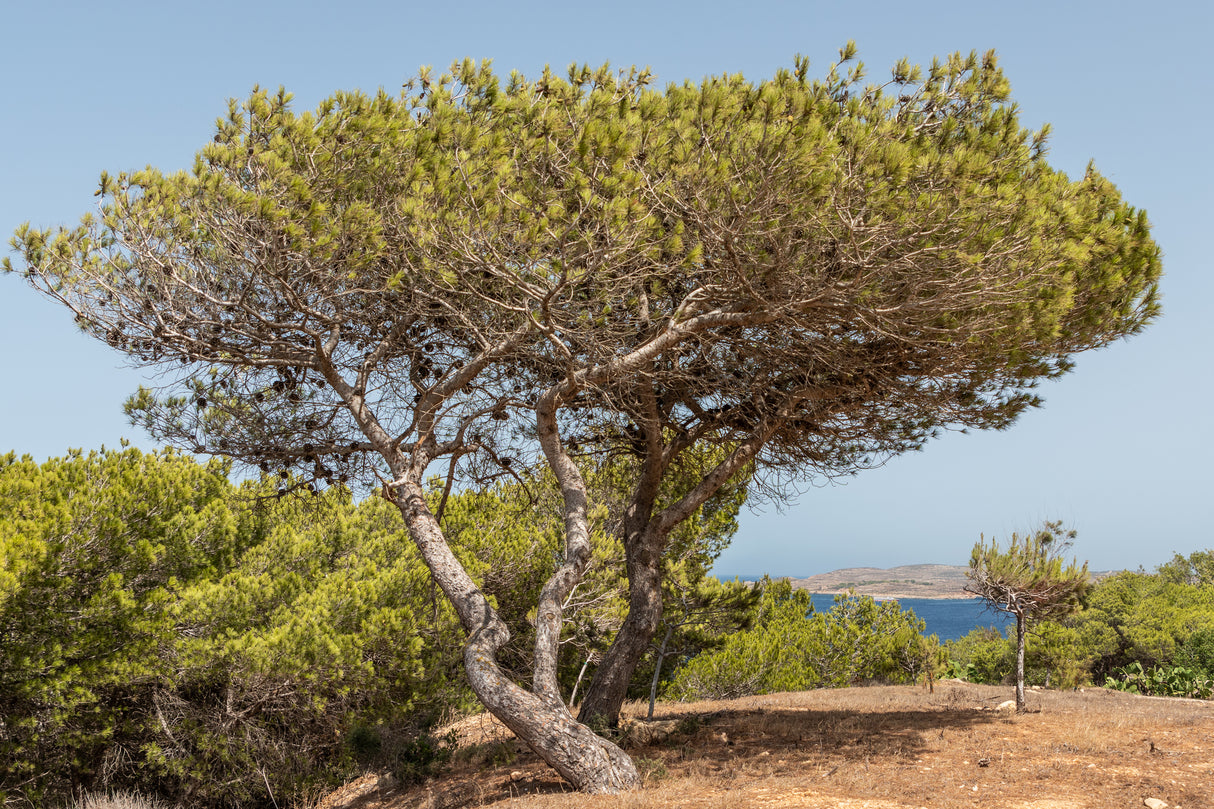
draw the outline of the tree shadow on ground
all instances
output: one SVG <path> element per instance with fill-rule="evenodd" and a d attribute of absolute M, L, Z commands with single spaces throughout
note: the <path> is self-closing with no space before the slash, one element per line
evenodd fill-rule
<path fill-rule="evenodd" d="M 647 782 L 664 776 L 701 772 L 709 775 L 774 773 L 789 768 L 818 772 L 823 776 L 880 758 L 887 763 L 901 762 L 909 766 L 947 734 L 964 733 L 977 726 L 1002 721 L 1003 715 L 970 707 L 951 709 L 932 708 L 921 710 L 864 711 L 767 708 L 717 710 L 703 713 L 681 712 L 654 720 L 671 731 L 664 739 L 650 744 L 625 746 Z M 494 766 L 469 762 L 454 766 L 432 783 L 399 791 L 397 800 L 407 791 L 411 797 L 407 805 L 437 809 L 462 809 L 523 796 L 563 793 L 575 791 L 532 752 L 516 742 L 506 742 L 513 745 L 514 761 Z M 345 804 L 344 809 L 371 809 L 392 797 L 381 793 Z"/>
<path fill-rule="evenodd" d="M 877 756 L 913 759 L 929 749 L 933 737 L 949 731 L 965 731 L 975 726 L 1001 720 L 1001 715 L 988 711 L 964 710 L 900 710 L 884 712 L 858 712 L 842 710 L 751 709 L 721 711 L 701 717 L 702 727 L 692 735 L 671 740 L 679 749 L 702 759 L 730 760 L 777 751 L 854 758 Z"/>

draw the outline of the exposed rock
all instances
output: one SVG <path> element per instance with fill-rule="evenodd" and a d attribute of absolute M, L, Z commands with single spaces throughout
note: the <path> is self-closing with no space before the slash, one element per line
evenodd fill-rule
<path fill-rule="evenodd" d="M 995 710 L 1001 712 L 1015 712 L 1016 708 L 1016 704 L 1015 700 L 1007 700 L 996 706 Z"/>
<path fill-rule="evenodd" d="M 1143 798 L 1143 804 L 1150 809 L 1165 809 L 1170 805 L 1161 799 L 1151 797 Z"/>

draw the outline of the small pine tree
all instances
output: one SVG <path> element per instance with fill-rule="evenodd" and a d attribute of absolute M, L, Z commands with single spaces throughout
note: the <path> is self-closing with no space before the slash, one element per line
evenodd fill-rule
<path fill-rule="evenodd" d="M 979 596 L 993 608 L 1013 615 L 1016 619 L 1017 644 L 1016 661 L 1016 712 L 1025 713 L 1025 643 L 1028 624 L 1044 620 L 1060 618 L 1072 613 L 1089 585 L 1087 562 L 1079 567 L 1076 560 L 1064 565 L 1063 555 L 1071 546 L 1078 532 L 1064 529 L 1060 521 L 1046 522 L 1033 534 L 1021 537 L 1014 533 L 1006 549 L 1002 549 L 994 539 L 988 546 L 984 537 L 973 548 L 966 590 Z"/>

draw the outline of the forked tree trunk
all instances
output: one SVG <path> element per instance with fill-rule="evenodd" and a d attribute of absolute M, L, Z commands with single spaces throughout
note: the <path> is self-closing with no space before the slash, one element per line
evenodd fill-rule
<path fill-rule="evenodd" d="M 440 527 L 425 503 L 423 488 L 412 479 L 396 486 L 390 496 L 402 513 L 411 536 L 438 585 L 451 602 L 468 636 L 463 656 L 471 688 L 485 707 L 577 789 L 591 793 L 614 793 L 638 787 L 641 778 L 631 760 L 618 746 L 600 737 L 575 720 L 557 694 L 554 700 L 548 672 L 537 678 L 537 694 L 527 690 L 507 678 L 496 661 L 496 653 L 509 640 L 509 630 L 448 547 Z"/>
<path fill-rule="evenodd" d="M 629 610 L 625 621 L 595 672 L 580 708 L 578 719 L 588 724 L 602 723 L 608 726 L 617 726 L 620 712 L 638 663 L 651 642 L 661 622 L 663 611 L 661 583 L 661 539 L 646 531 L 630 542 L 626 539 L 626 566 L 629 584 Z"/>
<path fill-rule="evenodd" d="M 616 726 L 627 690 L 641 658 L 656 634 L 663 616 L 662 557 L 670 531 L 690 516 L 723 486 L 727 480 L 752 459 L 774 431 L 774 422 L 737 447 L 694 487 L 675 503 L 658 512 L 654 511 L 662 472 L 668 465 L 668 459 L 660 461 L 667 449 L 652 435 L 642 476 L 625 519 L 624 545 L 629 588 L 629 611 L 625 621 L 592 678 L 578 716 L 580 721 Z"/>

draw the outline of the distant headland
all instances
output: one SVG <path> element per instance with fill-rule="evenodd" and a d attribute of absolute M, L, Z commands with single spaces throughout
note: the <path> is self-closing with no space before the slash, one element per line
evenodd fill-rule
<path fill-rule="evenodd" d="M 845 593 L 851 591 L 881 599 L 924 598 L 933 599 L 951 599 L 976 597 L 964 591 L 968 566 L 933 564 L 916 564 L 883 569 L 869 567 L 847 568 L 803 578 L 789 578 L 792 587 L 818 593 Z"/>
<path fill-rule="evenodd" d="M 967 566 L 935 564 L 916 564 L 883 569 L 870 567 L 846 568 L 804 578 L 788 577 L 793 588 L 826 594 L 840 594 L 850 591 L 880 599 L 901 599 L 912 598 L 935 599 L 961 599 L 978 597 L 965 591 Z M 1118 571 L 1093 571 L 1089 574 L 1094 583 Z"/>

